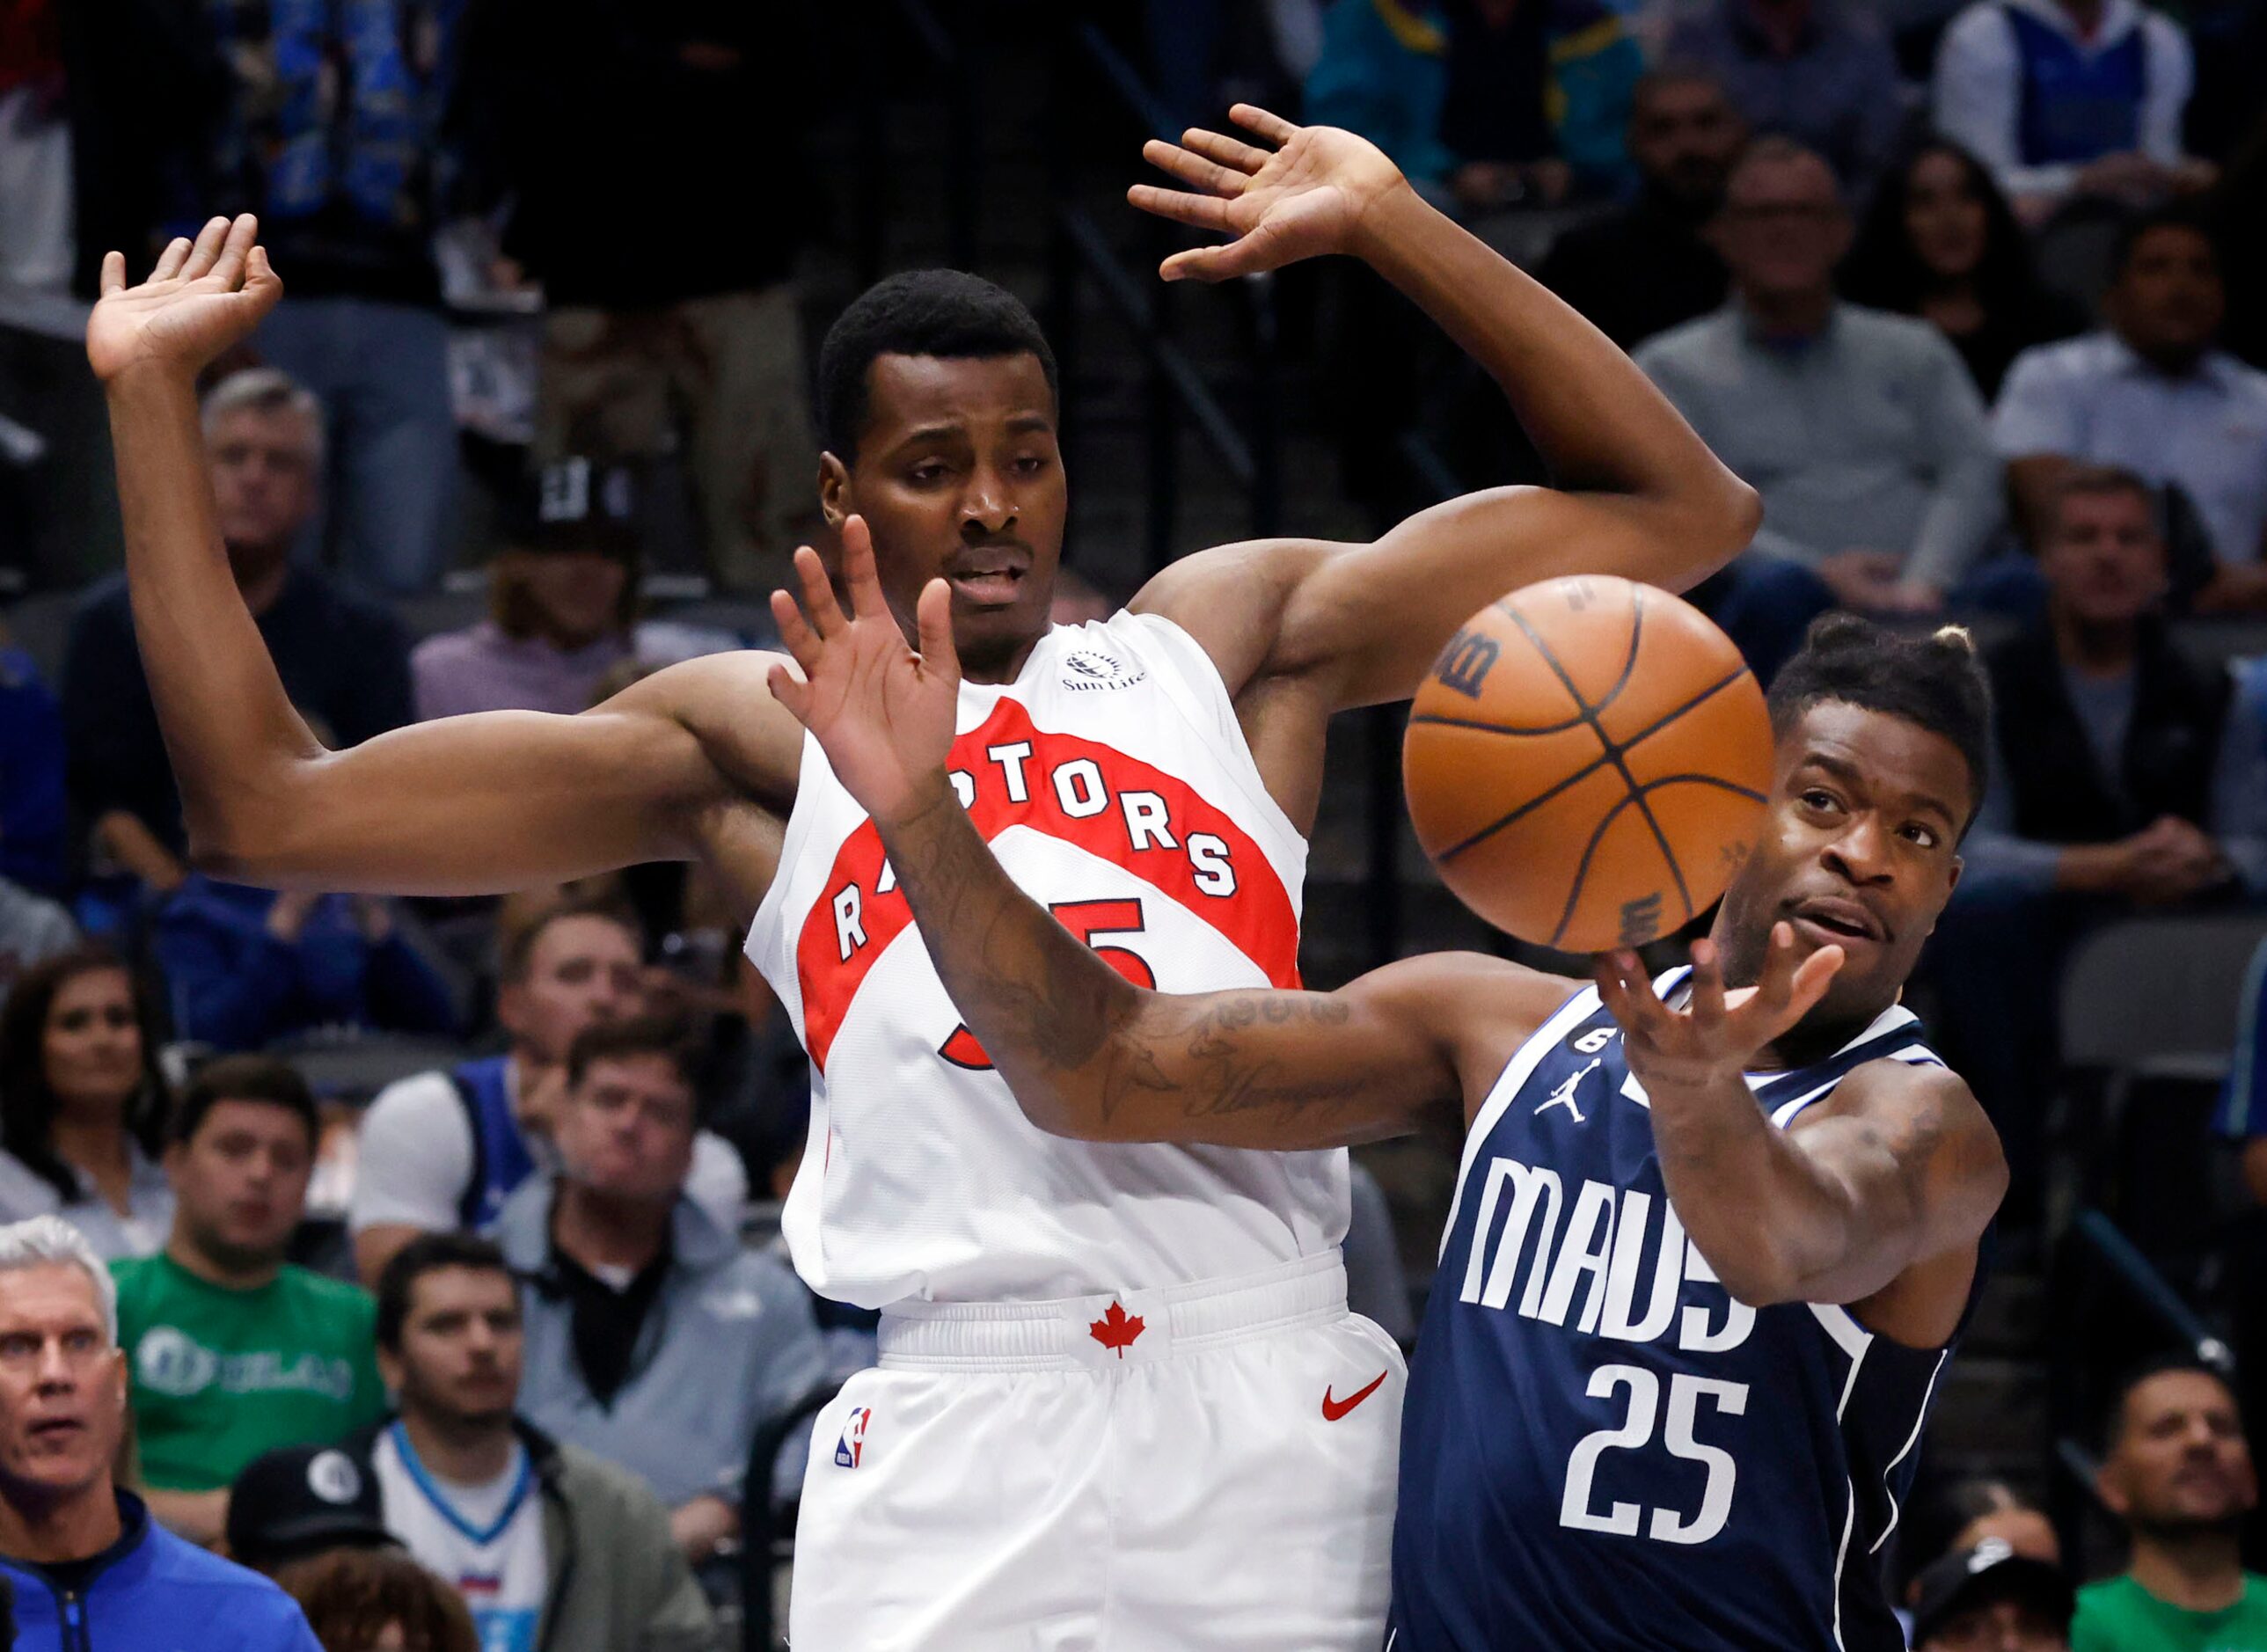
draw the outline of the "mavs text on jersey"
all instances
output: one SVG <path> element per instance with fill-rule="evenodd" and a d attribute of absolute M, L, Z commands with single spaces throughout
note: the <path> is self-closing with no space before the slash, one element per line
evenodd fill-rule
<path fill-rule="evenodd" d="M 1593 988 L 1582 989 L 1522 1046 L 1493 1087 L 1471 1128 L 1405 1402 L 1390 1652 L 1656 1648 L 1663 1652 L 1902 1652 L 1904 1643 L 1878 1570 L 1914 1472 L 1921 1425 L 1951 1347 L 1911 1348 L 1871 1333 L 1845 1308 L 1792 1303 L 1754 1309 L 1732 1299 L 1686 1235 L 1665 1193 L 1645 1090 L 1628 1071 L 1618 1027 Z M 1910 1010 L 1892 1006 L 1830 1058 L 1808 1068 L 1750 1076 L 1757 1103 L 1782 1129 L 1865 1061 L 1941 1064 Z M 1686 973 L 1677 969 L 1655 983 L 1665 1002 Z"/>

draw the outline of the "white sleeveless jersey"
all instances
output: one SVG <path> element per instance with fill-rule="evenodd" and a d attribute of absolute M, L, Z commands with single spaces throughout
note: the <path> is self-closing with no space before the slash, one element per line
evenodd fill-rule
<path fill-rule="evenodd" d="M 820 1294 L 869 1308 L 903 1301 L 1036 1300 L 1164 1286 L 1253 1272 L 1336 1246 L 1348 1221 L 1346 1155 L 1077 1142 L 1031 1126 L 944 993 L 871 824 L 808 737 L 777 875 L 754 920 L 746 951 L 788 1009 L 813 1066 L 813 1106 L 805 1156 L 782 1217 L 798 1272 Z M 1107 621 L 1050 630 L 1012 684 L 962 686 L 950 780 L 1010 877 L 1124 974 L 1169 993 L 1295 985 L 1305 842 L 1266 790 L 1216 667 L 1196 642 L 1169 620 L 1120 612 Z"/>

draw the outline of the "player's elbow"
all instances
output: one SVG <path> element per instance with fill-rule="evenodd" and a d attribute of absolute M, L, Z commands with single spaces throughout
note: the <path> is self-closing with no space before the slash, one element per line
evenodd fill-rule
<path fill-rule="evenodd" d="M 1724 567 L 1749 546 L 1763 522 L 1762 501 L 1756 490 L 1720 463 L 1710 458 L 1696 474 L 1687 479 L 1654 524 L 1653 541 L 1658 547 L 1656 566 L 1648 581 L 1676 591 L 1689 590 Z"/>
<path fill-rule="evenodd" d="M 1713 1274 L 1732 1298 L 1749 1308 L 1757 1309 L 1807 1299 L 1809 1274 L 1796 1258 L 1781 1247 L 1761 1241 L 1724 1249 L 1721 1256 L 1703 1255 Z"/>
<path fill-rule="evenodd" d="M 1693 565 L 1689 571 L 1693 584 L 1719 570 L 1750 546 L 1764 520 L 1763 503 L 1758 491 L 1719 462 L 1705 502 L 1696 504 L 1692 531 Z"/>
<path fill-rule="evenodd" d="M 225 881 L 259 884 L 281 874 L 290 860 L 292 847 L 287 836 L 294 823 L 305 819 L 294 809 L 279 804 L 272 796 L 249 789 L 231 792 L 184 790 L 183 818 L 187 863 L 198 872 Z"/>

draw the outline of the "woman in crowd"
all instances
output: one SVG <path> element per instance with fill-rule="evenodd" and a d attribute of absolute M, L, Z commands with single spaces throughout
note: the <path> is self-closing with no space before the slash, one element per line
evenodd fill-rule
<path fill-rule="evenodd" d="M 472 628 L 428 637 L 412 653 L 416 710 L 421 720 L 503 709 L 572 714 L 588 708 L 608 675 L 633 663 L 648 670 L 743 645 L 742 638 L 707 628 L 638 619 L 641 551 L 632 473 L 626 467 L 601 467 L 577 458 L 553 465 L 507 512 L 502 546 L 490 565 L 490 616 Z"/>
<path fill-rule="evenodd" d="M 1927 319 L 1942 332 L 1960 354 L 1985 400 L 1991 401 L 2016 353 L 2033 345 L 2072 335 L 2083 328 L 2086 320 L 2074 304 L 2040 283 L 2028 243 L 2005 197 L 1980 163 L 1958 145 L 1940 138 L 1925 143 L 1882 180 L 1844 273 L 1845 292 L 1853 302 Z"/>
<path fill-rule="evenodd" d="M 277 1574 L 277 1582 L 298 1602 L 317 1640 L 326 1652 L 480 1652 L 480 1640 L 465 1604 L 446 1583 L 396 1548 L 342 1548 L 291 1564 Z"/>
<path fill-rule="evenodd" d="M 0 1222 L 52 1212 L 73 1222 L 105 1259 L 152 1254 L 165 1242 L 172 1217 L 172 1195 L 159 1164 L 170 1097 L 156 1061 L 159 1042 L 152 998 L 120 957 L 104 946 L 84 945 L 51 958 L 20 976 L 0 1016 Z"/>

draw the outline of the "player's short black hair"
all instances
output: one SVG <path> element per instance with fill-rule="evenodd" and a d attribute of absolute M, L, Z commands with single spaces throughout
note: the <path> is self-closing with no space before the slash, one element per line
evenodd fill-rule
<path fill-rule="evenodd" d="M 2219 251 L 2213 224 L 2205 209 L 2194 201 L 2175 199 L 2156 208 L 2128 216 L 2119 224 L 2113 245 L 2111 265 L 2113 278 L 2122 278 L 2141 241 L 2161 228 L 2186 231 L 2202 239 L 2213 252 L 2215 268 L 2219 265 Z"/>
<path fill-rule="evenodd" d="M 1770 689 L 1768 701 L 1774 734 L 1781 736 L 1816 704 L 1834 701 L 1904 719 L 1952 742 L 1965 760 L 1971 783 L 1970 825 L 1982 804 L 1989 775 L 1989 732 L 1992 716 L 1989 679 L 1970 635 L 1961 627 L 1944 627 L 1926 636 L 1901 634 L 1851 613 L 1830 613 L 1812 623 L 1801 650 L 1783 666 Z"/>
<path fill-rule="evenodd" d="M 1060 399 L 1057 363 L 1037 319 L 1019 298 L 990 281 L 957 269 L 928 268 L 896 274 L 873 285 L 845 309 L 827 332 L 818 356 L 818 412 L 823 444 L 846 464 L 852 462 L 869 413 L 869 367 L 884 354 L 957 358 L 989 358 L 1031 353 L 1042 367 L 1052 397 Z"/>
<path fill-rule="evenodd" d="M 2194 1350 L 2182 1349 L 2151 1355 L 2127 1367 L 2119 1377 L 2100 1417 L 2097 1438 L 2099 1450 L 2104 1459 L 2116 1450 L 2124 1434 L 2130 1401 L 2139 1387 L 2160 1377 L 2174 1373 L 2204 1377 L 2214 1382 L 2240 1404 L 2240 1399 L 2228 1374 L 2201 1359 Z"/>
<path fill-rule="evenodd" d="M 418 1281 L 429 1274 L 450 1268 L 496 1273 L 510 1280 L 515 1276 L 500 1247 L 492 1239 L 460 1231 L 434 1231 L 420 1234 L 396 1252 L 381 1272 L 376 1289 L 376 1345 L 390 1353 L 398 1353 Z"/>
<path fill-rule="evenodd" d="M 305 1127 L 311 1151 L 319 1139 L 320 1123 L 316 1100 L 304 1077 L 289 1061 L 260 1054 L 222 1056 L 199 1069 L 183 1093 L 172 1120 L 172 1140 L 185 1144 L 192 1141 L 213 1108 L 223 1101 L 248 1101 L 281 1108 L 297 1116 Z"/>

